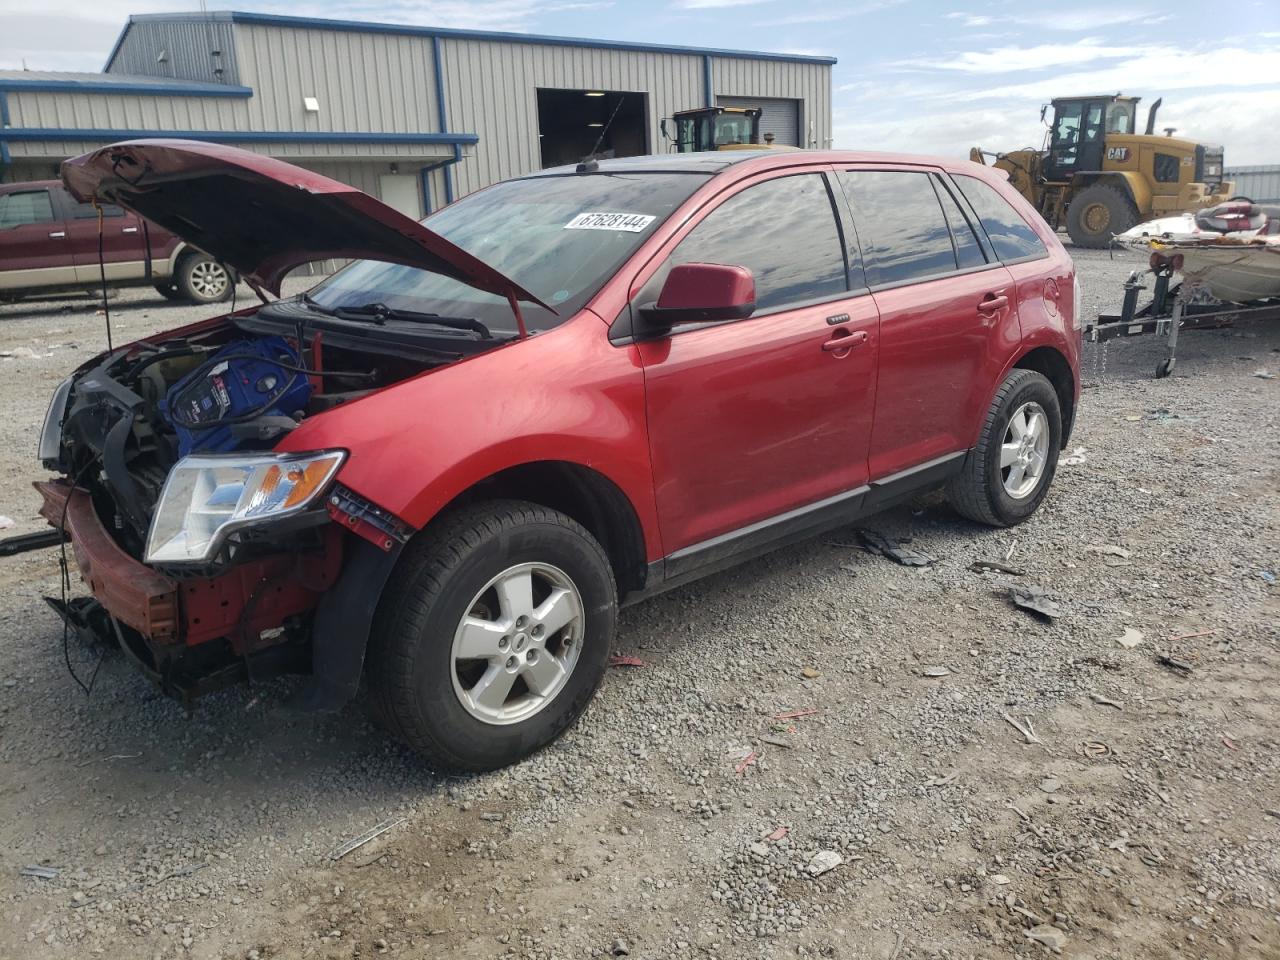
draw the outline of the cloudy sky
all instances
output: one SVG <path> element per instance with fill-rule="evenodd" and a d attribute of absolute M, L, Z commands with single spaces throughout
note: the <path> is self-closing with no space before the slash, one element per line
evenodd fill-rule
<path fill-rule="evenodd" d="M 1042 143 L 1039 106 L 1051 97 L 1118 91 L 1143 97 L 1140 124 L 1152 99 L 1164 96 L 1159 126 L 1225 145 L 1228 165 L 1280 162 L 1280 0 L 1239 0 L 1218 11 L 1201 0 L 1158 0 L 1103 4 L 994 0 L 969 5 L 928 0 L 362 0 L 242 0 L 234 9 L 613 39 L 822 54 L 840 58 L 834 73 L 835 146 L 965 155 L 971 145 L 1001 150 Z M 129 13 L 198 10 L 198 0 L 0 0 L 0 68 L 98 70 Z M 225 8 L 219 0 L 209 0 L 210 9 Z M 1218 18 L 1220 31 L 1205 25 Z"/>

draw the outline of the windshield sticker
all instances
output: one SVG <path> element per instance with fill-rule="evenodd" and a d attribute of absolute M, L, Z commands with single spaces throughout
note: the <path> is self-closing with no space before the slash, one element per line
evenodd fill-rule
<path fill-rule="evenodd" d="M 642 232 L 656 217 L 641 214 L 614 212 L 587 212 L 578 215 L 566 224 L 563 229 L 619 231 L 637 233 Z"/>

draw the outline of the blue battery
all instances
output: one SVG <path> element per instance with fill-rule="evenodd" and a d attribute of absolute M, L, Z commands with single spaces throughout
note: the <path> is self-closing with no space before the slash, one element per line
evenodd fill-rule
<path fill-rule="evenodd" d="M 294 415 L 305 410 L 313 389 L 307 375 L 288 368 L 300 366 L 298 353 L 283 337 L 271 336 L 259 339 L 235 341 L 221 348 L 199 367 L 173 385 L 161 403 L 161 413 L 177 433 L 180 456 L 195 452 L 227 452 L 241 447 L 246 441 L 232 433 L 229 422 L 248 415 Z"/>

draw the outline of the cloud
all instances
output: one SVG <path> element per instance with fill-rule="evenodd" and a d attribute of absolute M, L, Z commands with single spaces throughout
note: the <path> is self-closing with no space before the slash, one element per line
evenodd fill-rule
<path fill-rule="evenodd" d="M 1157 53 L 1177 53 L 1171 48 L 1159 48 L 1136 46 L 1107 46 L 1091 37 L 1067 44 L 1042 44 L 1034 46 L 1007 46 L 975 51 L 967 51 L 947 57 L 916 58 L 896 62 L 891 66 L 981 74 L 1020 72 L 1069 65 L 1079 65 L 1094 60 L 1129 58 Z"/>
<path fill-rule="evenodd" d="M 961 11 L 955 11 L 945 14 L 946 18 L 961 21 L 964 26 L 971 27 L 979 27 L 991 25 L 994 21 L 994 18 L 984 15 L 973 14 Z"/>
<path fill-rule="evenodd" d="M 901 5 L 907 0 L 881 0 L 854 6 L 845 6 L 838 8 L 825 8 L 804 13 L 790 14 L 756 21 L 753 26 L 768 27 L 819 24 L 831 23 L 869 14 Z"/>
<path fill-rule="evenodd" d="M 1027 26 L 1064 31 L 1083 31 L 1141 21 L 1148 23 L 1158 23 L 1168 18 L 1147 9 L 1115 6 L 1107 7 L 1064 8 L 1030 15 L 1015 16 L 1009 19 Z"/>
<path fill-rule="evenodd" d="M 675 6 L 682 9 L 691 10 L 703 10 L 755 5 L 772 1 L 770 0 L 677 0 Z"/>

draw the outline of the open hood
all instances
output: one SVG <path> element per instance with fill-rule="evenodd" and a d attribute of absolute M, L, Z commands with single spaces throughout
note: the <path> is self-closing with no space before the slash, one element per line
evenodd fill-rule
<path fill-rule="evenodd" d="M 509 278 L 436 233 L 355 188 L 276 159 L 227 146 L 175 139 L 124 141 L 63 162 L 60 176 L 70 192 L 81 202 L 111 202 L 139 214 L 235 269 L 251 283 L 278 296 L 282 279 L 290 270 L 307 262 L 329 259 L 370 259 L 404 264 L 443 274 L 488 292 L 549 307 Z"/>

